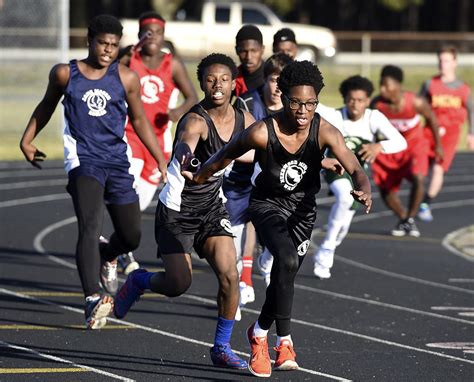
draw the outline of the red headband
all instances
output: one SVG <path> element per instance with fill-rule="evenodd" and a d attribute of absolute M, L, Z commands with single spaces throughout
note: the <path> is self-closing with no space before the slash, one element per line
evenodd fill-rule
<path fill-rule="evenodd" d="M 142 27 L 148 24 L 156 23 L 159 24 L 164 30 L 165 25 L 165 21 L 162 20 L 157 18 L 146 18 L 140 22 L 140 27 Z"/>

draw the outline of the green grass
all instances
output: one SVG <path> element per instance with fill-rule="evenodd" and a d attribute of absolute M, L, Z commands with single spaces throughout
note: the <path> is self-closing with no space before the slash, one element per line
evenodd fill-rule
<path fill-rule="evenodd" d="M 44 63 L 35 64 L 27 63 L 8 63 L 2 62 L 0 69 L 0 129 L 1 133 L 0 146 L 0 160 L 22 160 L 23 156 L 18 146 L 20 138 L 35 106 L 41 100 L 47 85 L 48 74 L 52 64 Z M 320 95 L 320 100 L 329 106 L 338 107 L 342 102 L 338 90 L 340 82 L 351 75 L 360 73 L 360 66 L 336 66 L 323 63 L 320 67 L 326 85 Z M 54 116 L 34 142 L 36 146 L 47 154 L 49 159 L 63 159 L 61 110 L 59 106 Z M 410 66 L 405 68 L 405 89 L 417 92 L 424 81 L 436 72 L 436 67 L 416 67 Z M 469 83 L 472 89 L 474 85 L 474 68 L 462 67 L 459 71 L 459 76 Z M 187 69 L 200 97 L 202 96 L 196 78 L 196 63 L 187 63 Z M 380 67 L 372 66 L 370 78 L 377 85 Z M 466 150 L 466 123 L 458 150 Z"/>

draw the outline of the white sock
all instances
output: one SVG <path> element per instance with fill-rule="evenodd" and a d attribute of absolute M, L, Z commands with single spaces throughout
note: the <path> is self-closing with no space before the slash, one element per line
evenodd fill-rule
<path fill-rule="evenodd" d="M 288 335 L 286 336 L 281 336 L 283 337 L 277 336 L 276 347 L 280 346 L 281 342 L 284 340 L 288 340 L 293 347 L 293 342 L 291 336 L 292 335 Z"/>
<path fill-rule="evenodd" d="M 86 302 L 96 301 L 100 299 L 100 296 L 98 295 L 90 295 L 92 296 L 87 296 L 85 299 Z"/>
<path fill-rule="evenodd" d="M 268 333 L 268 330 L 265 330 L 260 327 L 257 320 L 254 327 L 253 331 L 253 335 L 256 337 L 266 337 Z"/>

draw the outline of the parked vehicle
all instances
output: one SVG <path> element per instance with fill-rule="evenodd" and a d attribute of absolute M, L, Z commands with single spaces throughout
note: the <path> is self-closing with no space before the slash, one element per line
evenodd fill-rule
<path fill-rule="evenodd" d="M 183 58 L 199 59 L 213 52 L 219 52 L 235 57 L 235 36 L 243 24 L 253 24 L 259 27 L 262 33 L 267 56 L 271 55 L 273 36 L 279 29 L 286 27 L 291 28 L 295 33 L 299 47 L 298 59 L 308 59 L 314 62 L 321 59 L 333 57 L 336 53 L 336 39 L 331 30 L 318 26 L 286 23 L 282 22 L 274 12 L 264 4 L 247 2 L 229 2 L 207 1 L 202 4 L 199 15 L 190 14 L 187 10 L 179 10 L 176 14 L 175 20 L 167 21 L 165 31 L 165 37 L 171 49 L 175 49 Z M 122 44 L 127 45 L 136 43 L 138 39 L 138 20 L 123 19 L 124 35 L 122 39 Z"/>

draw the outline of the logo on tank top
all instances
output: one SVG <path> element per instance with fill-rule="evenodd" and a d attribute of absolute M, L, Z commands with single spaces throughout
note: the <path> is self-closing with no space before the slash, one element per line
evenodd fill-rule
<path fill-rule="evenodd" d="M 159 77 L 152 75 L 148 75 L 141 78 L 140 80 L 142 88 L 142 93 L 141 98 L 144 103 L 151 104 L 158 102 L 160 98 L 158 95 L 159 93 L 163 93 L 165 88 L 163 81 Z"/>
<path fill-rule="evenodd" d="M 299 256 L 304 256 L 309 248 L 310 242 L 309 240 L 306 240 L 300 244 L 297 249 L 297 251 Z"/>
<path fill-rule="evenodd" d="M 308 167 L 305 163 L 296 161 L 298 160 L 294 160 L 285 164 L 282 168 L 280 172 L 280 182 L 286 190 L 291 191 L 295 189 L 301 181 L 303 177 L 306 172 Z"/>
<path fill-rule="evenodd" d="M 99 117 L 104 115 L 108 112 L 106 111 L 107 101 L 111 101 L 111 96 L 105 91 L 101 89 L 95 89 L 87 91 L 83 96 L 81 100 L 86 103 L 89 110 L 88 114 L 95 117 Z"/>
<path fill-rule="evenodd" d="M 227 219 L 221 219 L 220 224 L 224 229 L 227 232 L 231 234 L 233 233 L 231 226 L 231 224 L 229 220 Z"/>

